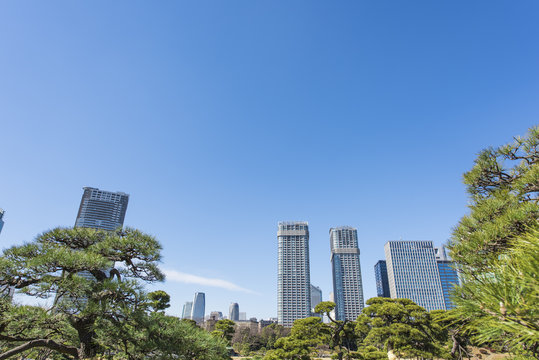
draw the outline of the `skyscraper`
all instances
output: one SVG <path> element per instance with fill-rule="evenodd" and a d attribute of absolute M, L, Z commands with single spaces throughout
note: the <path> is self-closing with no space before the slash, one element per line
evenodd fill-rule
<path fill-rule="evenodd" d="M 192 314 L 192 310 L 193 302 L 189 302 L 189 301 L 185 303 L 182 310 L 182 319 L 191 319 Z"/>
<path fill-rule="evenodd" d="M 321 301 L 322 303 L 322 291 L 319 286 L 315 286 L 311 284 L 311 303 L 312 311 L 313 315 L 315 313 L 314 309 Z"/>
<path fill-rule="evenodd" d="M 129 198 L 129 195 L 122 192 L 115 192 L 103 191 L 96 188 L 88 187 L 84 187 L 84 192 L 81 201 L 75 225 L 75 227 L 83 227 L 107 230 L 114 230 L 119 227 L 123 226 L 125 216 Z"/>
<path fill-rule="evenodd" d="M 454 262 L 450 260 L 446 254 L 445 247 L 435 248 L 435 253 L 436 261 L 438 266 L 445 305 L 447 310 L 453 309 L 455 306 L 451 300 L 451 292 L 454 286 L 458 285 L 459 283 L 458 273 L 454 267 Z"/>
<path fill-rule="evenodd" d="M 205 312 L 205 293 L 200 292 L 196 292 L 194 296 L 192 311 L 192 315 L 191 319 L 196 321 L 197 322 L 201 322 L 204 320 Z"/>
<path fill-rule="evenodd" d="M 229 319 L 233 321 L 239 321 L 239 307 L 238 303 L 231 303 L 230 307 L 229 308 Z"/>
<path fill-rule="evenodd" d="M 278 323 L 286 327 L 291 327 L 294 321 L 298 319 L 309 317 L 311 312 L 310 295 L 310 276 L 309 253 L 309 234 L 307 222 L 279 222 L 277 235 L 278 239 Z"/>
<path fill-rule="evenodd" d="M 333 276 L 333 285 L 336 307 L 336 316 L 337 320 L 355 320 L 360 314 L 363 308 L 364 304 L 360 263 L 360 252 L 358 246 L 357 229 L 350 227 L 338 227 L 329 229 L 330 237 L 331 260 Z"/>
<path fill-rule="evenodd" d="M 445 305 L 439 273 L 432 241 L 390 241 L 385 244 L 385 251 L 390 292 L 392 298 L 407 298 L 429 311 L 438 309 L 445 310 Z"/>
<path fill-rule="evenodd" d="M 1 232 L 4 224 L 3 217 L 5 212 L 4 210 L 0 208 L 0 234 Z"/>
<path fill-rule="evenodd" d="M 380 260 L 374 266 L 376 282 L 377 290 L 377 297 L 391 297 L 389 287 L 386 260 Z"/>

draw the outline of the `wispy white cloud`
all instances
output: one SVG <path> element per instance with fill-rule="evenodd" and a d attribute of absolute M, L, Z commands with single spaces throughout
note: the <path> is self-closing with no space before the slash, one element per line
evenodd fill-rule
<path fill-rule="evenodd" d="M 238 291 L 253 294 L 258 294 L 251 290 L 244 288 L 233 283 L 225 280 L 214 278 L 208 278 L 176 271 L 174 270 L 163 270 L 167 280 L 177 282 L 189 284 L 194 284 L 203 285 L 222 288 L 233 291 Z"/>

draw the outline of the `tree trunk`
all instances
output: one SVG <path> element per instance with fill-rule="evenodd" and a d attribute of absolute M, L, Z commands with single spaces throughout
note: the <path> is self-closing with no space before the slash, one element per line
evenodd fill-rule
<path fill-rule="evenodd" d="M 67 355 L 73 356 L 74 358 L 78 357 L 77 349 L 73 347 L 57 343 L 55 341 L 48 339 L 36 339 L 16 347 L 5 352 L 0 355 L 0 360 L 6 359 L 10 357 L 23 352 L 30 349 L 38 347 L 45 347 L 61 353 Z"/>

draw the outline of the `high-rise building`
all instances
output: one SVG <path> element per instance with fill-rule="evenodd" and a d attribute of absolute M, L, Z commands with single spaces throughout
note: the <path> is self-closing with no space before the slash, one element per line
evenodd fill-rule
<path fill-rule="evenodd" d="M 229 308 L 229 319 L 233 321 L 239 321 L 239 307 L 238 303 L 231 303 L 230 307 Z"/>
<path fill-rule="evenodd" d="M 182 319 L 191 319 L 192 314 L 192 310 L 193 302 L 186 302 L 183 307 L 182 312 Z"/>
<path fill-rule="evenodd" d="M 277 235 L 278 241 L 278 323 L 286 327 L 291 327 L 294 321 L 298 319 L 309 317 L 311 312 L 310 295 L 311 295 L 310 286 L 309 243 L 309 231 L 307 222 L 279 222 Z"/>
<path fill-rule="evenodd" d="M 455 306 L 451 299 L 451 293 L 455 285 L 459 285 L 459 279 L 457 271 L 454 267 L 454 263 L 447 255 L 444 247 L 440 248 L 435 248 L 435 255 L 441 282 L 443 294 L 446 310 L 453 309 Z"/>
<path fill-rule="evenodd" d="M 432 241 L 390 241 L 385 244 L 385 252 L 387 264 L 387 269 L 391 298 L 407 298 L 429 311 L 438 309 L 445 310 L 445 305 L 440 278 L 438 267 L 436 262 L 434 249 Z"/>
<path fill-rule="evenodd" d="M 84 187 L 79 209 L 75 223 L 75 227 L 80 227 L 89 228 L 112 231 L 123 226 L 129 198 L 128 194 L 121 192 L 114 192 L 104 191 L 96 188 L 88 187 Z M 83 271 L 78 274 L 90 279 L 94 278 L 89 272 Z"/>
<path fill-rule="evenodd" d="M 201 292 L 196 292 L 194 296 L 193 304 L 192 309 L 192 315 L 191 319 L 196 321 L 197 322 L 201 322 L 204 320 L 205 312 L 205 294 Z"/>
<path fill-rule="evenodd" d="M 125 216 L 129 198 L 129 195 L 122 192 L 113 192 L 105 191 L 90 187 L 84 187 L 84 192 L 81 201 L 75 225 L 75 227 L 83 227 L 107 230 L 114 230 L 119 227 L 123 226 Z"/>
<path fill-rule="evenodd" d="M 3 217 L 5 212 L 1 207 L 0 210 L 0 234 L 1 232 L 4 224 Z"/>
<path fill-rule="evenodd" d="M 376 282 L 377 292 L 377 297 L 391 297 L 389 287 L 386 260 L 380 260 L 374 266 Z"/>
<path fill-rule="evenodd" d="M 315 310 L 314 310 L 317 304 L 318 305 L 321 301 L 322 303 L 322 291 L 319 286 L 315 286 L 311 284 L 311 301 L 312 313 L 315 314 Z M 322 316 L 322 314 L 318 314 L 321 316 Z"/>
<path fill-rule="evenodd" d="M 350 320 L 354 321 L 360 314 L 363 308 L 364 304 L 360 263 L 360 252 L 358 246 L 357 229 L 350 227 L 339 227 L 330 229 L 330 238 L 331 260 L 333 276 L 333 285 L 336 307 L 336 316 L 337 320 Z"/>
<path fill-rule="evenodd" d="M 246 321 L 247 319 L 246 312 L 239 312 L 239 321 Z"/>

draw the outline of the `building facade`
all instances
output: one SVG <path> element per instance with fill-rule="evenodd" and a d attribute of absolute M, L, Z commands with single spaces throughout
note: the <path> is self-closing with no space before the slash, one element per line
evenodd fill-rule
<path fill-rule="evenodd" d="M 202 322 L 204 321 L 205 311 L 205 293 L 200 292 L 196 292 L 194 296 L 194 298 L 192 308 L 192 314 L 191 319 L 197 322 L 197 323 Z"/>
<path fill-rule="evenodd" d="M 337 320 L 350 320 L 354 321 L 360 314 L 364 306 L 364 302 L 360 262 L 360 252 L 358 246 L 357 229 L 350 227 L 339 227 L 330 229 L 330 238 L 331 262 L 333 277 L 333 287 L 336 306 L 336 315 Z"/>
<path fill-rule="evenodd" d="M 5 212 L 4 210 L 0 208 L 0 234 L 4 225 L 3 217 Z"/>
<path fill-rule="evenodd" d="M 75 227 L 83 227 L 107 230 L 111 231 L 123 226 L 124 221 L 129 198 L 128 194 L 121 192 L 114 192 L 104 191 L 96 188 L 88 187 L 83 187 L 84 191 L 75 224 Z"/>
<path fill-rule="evenodd" d="M 380 260 L 374 266 L 376 282 L 377 292 L 377 297 L 387 297 L 387 298 L 391 297 L 389 287 L 388 277 L 387 270 L 387 265 L 385 260 Z"/>
<path fill-rule="evenodd" d="M 311 284 L 311 305 L 312 309 L 311 311 L 313 315 L 314 316 L 318 315 L 322 318 L 322 314 L 316 314 L 314 309 L 321 301 L 322 303 L 322 290 L 317 286 L 315 286 Z"/>
<path fill-rule="evenodd" d="M 237 303 L 231 303 L 230 307 L 229 308 L 229 319 L 233 321 L 239 321 L 239 304 Z"/>
<path fill-rule="evenodd" d="M 192 313 L 193 302 L 187 302 L 183 305 L 182 314 L 182 319 L 191 319 Z"/>
<path fill-rule="evenodd" d="M 278 238 L 278 323 L 286 327 L 291 327 L 295 320 L 311 316 L 311 301 L 309 247 L 309 231 L 307 222 L 279 222 L 277 238 Z"/>
<path fill-rule="evenodd" d="M 451 299 L 451 294 L 454 287 L 459 284 L 459 280 L 458 273 L 455 268 L 455 264 L 447 255 L 444 247 L 439 248 L 435 248 L 435 255 L 441 282 L 443 294 L 446 310 L 456 308 Z"/>
<path fill-rule="evenodd" d="M 436 262 L 434 249 L 432 241 L 390 241 L 385 244 L 385 252 L 389 285 L 391 298 L 407 298 L 429 311 L 434 310 L 445 310 L 445 305 L 438 267 Z"/>

